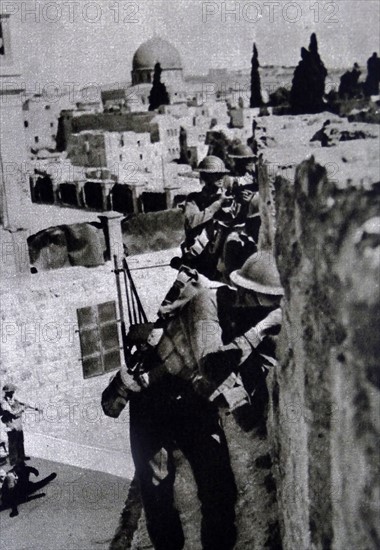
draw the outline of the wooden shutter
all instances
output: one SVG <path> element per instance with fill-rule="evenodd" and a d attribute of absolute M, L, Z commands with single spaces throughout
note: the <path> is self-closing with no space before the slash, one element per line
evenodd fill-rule
<path fill-rule="evenodd" d="M 84 378 L 88 378 L 102 374 L 120 368 L 121 364 L 120 357 L 120 349 L 115 302 L 111 301 L 93 306 L 78 309 L 77 312 L 82 358 L 83 372 Z"/>

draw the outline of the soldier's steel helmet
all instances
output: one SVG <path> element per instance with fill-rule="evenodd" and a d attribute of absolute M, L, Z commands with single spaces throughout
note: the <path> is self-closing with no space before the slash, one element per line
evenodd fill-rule
<path fill-rule="evenodd" d="M 230 275 L 230 279 L 236 286 L 258 292 L 263 294 L 274 295 L 283 295 L 284 291 L 281 285 L 279 273 L 272 253 L 267 251 L 261 251 L 250 256 L 239 270 L 233 271 Z"/>
<path fill-rule="evenodd" d="M 252 159 L 256 158 L 256 156 L 252 150 L 248 145 L 243 144 L 239 144 L 232 148 L 230 154 L 229 152 L 229 156 L 230 158 L 241 159 Z"/>
<path fill-rule="evenodd" d="M 15 392 L 17 388 L 13 383 L 8 383 L 4 385 L 2 389 L 4 393 Z"/>
<path fill-rule="evenodd" d="M 197 168 L 197 171 L 205 173 L 211 173 L 226 174 L 230 172 L 226 168 L 224 163 L 222 159 L 213 155 L 209 155 L 204 158 L 199 164 Z"/>

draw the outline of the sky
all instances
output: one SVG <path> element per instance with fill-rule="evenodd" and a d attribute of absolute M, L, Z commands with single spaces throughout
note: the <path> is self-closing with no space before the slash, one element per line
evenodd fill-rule
<path fill-rule="evenodd" d="M 241 0 L 237 1 L 171 0 L 24 0 L 0 0 L 2 11 L 15 12 L 12 19 L 14 47 L 26 85 L 36 89 L 52 82 L 71 83 L 81 86 L 92 83 L 103 84 L 129 80 L 133 54 L 141 43 L 156 34 L 170 41 L 180 52 L 185 74 L 206 74 L 209 68 L 226 68 L 240 69 L 249 68 L 253 41 L 258 45 L 260 65 L 297 65 L 300 58 L 300 47 L 308 45 L 311 33 L 316 32 L 321 56 L 327 68 L 350 68 L 356 60 L 363 68 L 373 51 L 379 51 L 380 0 L 336 0 L 332 1 L 310 0 Z"/>

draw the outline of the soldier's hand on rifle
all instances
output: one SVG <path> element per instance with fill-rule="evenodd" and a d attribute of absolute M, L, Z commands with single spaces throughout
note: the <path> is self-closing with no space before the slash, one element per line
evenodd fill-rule
<path fill-rule="evenodd" d="M 256 325 L 256 329 L 260 332 L 263 338 L 268 331 L 272 328 L 276 326 L 280 326 L 282 322 L 282 312 L 281 308 L 277 308 L 269 314 L 266 318 Z"/>
<path fill-rule="evenodd" d="M 126 367 L 124 365 L 120 370 L 120 377 L 122 382 L 126 388 L 127 389 L 133 392 L 140 392 L 142 388 L 142 387 L 128 371 Z"/>
<path fill-rule="evenodd" d="M 230 196 L 227 194 L 228 190 L 223 188 L 217 196 L 217 200 L 220 204 L 220 206 L 222 206 L 227 202 L 231 200 L 231 196 Z"/>

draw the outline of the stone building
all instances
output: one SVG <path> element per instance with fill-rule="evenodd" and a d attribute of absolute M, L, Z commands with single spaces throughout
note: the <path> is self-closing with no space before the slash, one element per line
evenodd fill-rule
<path fill-rule="evenodd" d="M 179 89 L 183 87 L 183 73 L 182 62 L 178 50 L 169 42 L 155 35 L 154 37 L 141 44 L 134 54 L 132 64 L 132 86 L 143 84 L 152 84 L 153 80 L 154 67 L 156 63 L 160 63 L 162 71 L 161 79 L 163 83 L 170 87 Z"/>
<path fill-rule="evenodd" d="M 118 424 L 104 417 L 100 408 L 99 395 L 108 382 L 110 372 L 119 367 L 123 360 L 119 350 L 120 334 L 117 326 L 118 310 L 118 298 L 112 264 L 109 258 L 116 253 L 120 258 L 124 254 L 119 215 L 101 223 L 95 214 L 90 215 L 51 206 L 32 205 L 28 178 L 23 166 L 27 161 L 27 154 L 22 102 L 24 92 L 19 69 L 13 64 L 10 23 L 10 16 L 1 14 L 0 85 L 0 161 L 1 218 L 0 235 L 1 257 L 0 267 L 1 339 L 0 370 L 0 388 L 7 380 L 17 384 L 20 398 L 39 405 L 45 411 L 41 414 L 32 412 L 25 413 L 24 424 L 26 447 L 31 455 L 94 469 L 106 470 L 111 465 L 113 472 L 127 477 L 131 476 L 131 463 L 124 458 L 130 454 L 127 432 L 128 414 Z M 31 272 L 31 259 L 28 244 L 29 233 L 44 230 L 54 224 L 79 222 L 73 226 L 73 252 L 87 244 L 80 239 L 80 227 L 85 218 L 100 227 L 108 237 L 109 252 L 108 260 L 94 267 L 85 267 L 63 262 L 67 266 L 51 271 Z M 85 369 L 83 350 L 79 336 L 86 310 L 96 322 L 86 326 L 95 344 L 87 363 L 100 366 L 91 373 Z M 99 348 L 101 324 L 106 332 L 112 329 L 115 352 L 113 360 L 106 366 L 102 359 L 110 343 Z M 59 247 L 60 242 L 53 242 L 51 254 Z M 155 311 L 161 298 L 161 294 L 153 307 Z M 148 314 L 150 306 L 151 301 L 146 305 Z M 78 230 L 79 241 L 74 235 Z"/>
<path fill-rule="evenodd" d="M 29 184 L 26 169 L 28 159 L 27 154 L 22 111 L 22 100 L 25 90 L 21 77 L 21 72 L 15 63 L 13 55 L 11 37 L 11 23 L 9 15 L 0 13 L 0 22 L 2 41 L 3 42 L 0 55 L 0 114 L 1 128 L 0 151 L 0 195 L 1 205 L 0 214 L 1 222 L 4 226 L 19 229 L 25 225 L 23 210 L 30 201 Z"/>
<path fill-rule="evenodd" d="M 23 107 L 24 122 L 25 131 L 29 153 L 43 148 L 50 149 L 55 149 L 56 145 L 56 136 L 58 124 L 59 112 L 59 107 L 53 104 L 39 95 L 28 99 L 24 102 Z"/>
<path fill-rule="evenodd" d="M 56 142 L 58 126 L 58 121 L 62 110 L 75 108 L 76 104 L 70 94 L 61 94 L 58 96 L 50 96 L 38 93 L 28 98 L 23 102 L 22 111 L 23 109 L 23 121 L 29 156 L 37 154 L 41 149 L 56 150 Z M 77 103 L 77 108 L 82 110 L 84 107 Z"/>
<path fill-rule="evenodd" d="M 86 129 L 70 134 L 67 146 L 67 155 L 75 166 L 107 167 L 114 172 L 116 166 L 129 163 L 133 164 L 136 170 L 152 173 L 157 163 L 155 161 L 157 157 L 167 162 L 179 157 L 179 135 L 180 125 L 178 120 L 169 115 L 159 115 L 150 119 L 150 123 L 138 132 L 128 129 L 131 125 L 125 124 L 124 128 L 119 131 L 106 130 L 105 128 Z"/>
<path fill-rule="evenodd" d="M 243 129 L 248 127 L 251 131 L 253 120 L 258 117 L 259 113 L 259 108 L 235 108 L 230 110 L 231 127 Z"/>
<path fill-rule="evenodd" d="M 154 65 L 159 62 L 162 70 L 161 81 L 166 85 L 169 95 L 171 104 L 186 102 L 189 94 L 184 81 L 182 63 L 178 50 L 171 44 L 156 35 L 139 46 L 133 57 L 131 76 L 131 85 L 121 85 L 113 89 L 103 90 L 101 95 L 103 104 L 105 110 L 120 110 L 128 112 L 145 111 L 149 110 L 149 96 L 153 81 Z"/>

